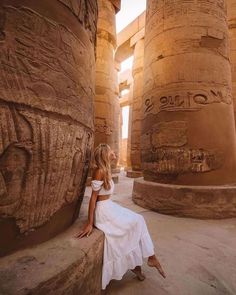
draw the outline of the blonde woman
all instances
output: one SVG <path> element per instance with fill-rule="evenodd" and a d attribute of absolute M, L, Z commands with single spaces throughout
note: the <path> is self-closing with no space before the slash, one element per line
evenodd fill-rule
<path fill-rule="evenodd" d="M 105 236 L 103 259 L 102 278 L 102 289 L 105 289 L 111 279 L 120 280 L 126 272 L 130 269 L 134 272 L 139 280 L 146 279 L 142 272 L 141 267 L 144 258 L 148 257 L 147 265 L 151 267 L 156 267 L 160 274 L 165 278 L 165 274 L 154 252 L 154 246 L 150 236 L 143 216 L 119 205 L 110 199 L 114 189 L 114 183 L 111 176 L 110 162 L 115 159 L 115 154 L 107 144 L 100 144 L 94 151 L 95 168 L 91 184 L 92 188 L 92 192 L 89 205 L 88 220 L 87 224 L 81 232 L 75 236 L 77 238 L 88 237 L 92 232 L 94 224 L 99 229 L 104 232 Z"/>

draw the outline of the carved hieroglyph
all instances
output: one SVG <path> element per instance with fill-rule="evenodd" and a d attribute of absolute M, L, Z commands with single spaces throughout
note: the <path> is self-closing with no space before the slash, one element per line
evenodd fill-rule
<path fill-rule="evenodd" d="M 119 125 L 120 109 L 118 95 L 118 79 L 114 61 L 114 51 L 116 47 L 116 28 L 115 21 L 116 7 L 112 1 L 108 0 L 98 0 L 98 6 L 99 8 L 98 21 L 96 61 L 96 85 L 95 108 L 95 147 L 100 143 L 105 143 L 109 144 L 116 154 L 118 160 L 119 150 Z M 117 161 L 111 165 L 113 169 L 117 166 Z"/>
<path fill-rule="evenodd" d="M 200 185 L 223 184 L 235 183 L 236 161 L 236 144 L 232 98 L 231 71 L 229 59 L 228 25 L 226 15 L 226 3 L 222 0 L 211 1 L 203 0 L 192 0 L 184 1 L 180 0 L 166 1 L 149 0 L 147 4 L 147 11 L 145 45 L 144 78 L 144 92 L 142 108 L 142 134 L 141 138 L 142 154 L 142 162 L 144 170 L 144 179 L 153 181 L 167 183 Z"/>
<path fill-rule="evenodd" d="M 57 211 L 69 204 L 74 204 L 74 210 L 77 214 L 82 200 L 93 141 L 93 108 L 95 59 L 94 54 L 94 44 L 96 27 L 97 9 L 96 1 L 89 0 L 65 1 L 31 1 L 22 1 L 17 5 L 10 0 L 1 5 L 0 13 L 1 17 L 0 26 L 0 163 L 0 219 L 14 218 L 20 233 L 28 233 L 47 223 Z"/>
<path fill-rule="evenodd" d="M 232 73 L 232 90 L 234 105 L 234 111 L 236 115 L 236 1 L 234 0 L 227 0 L 227 7 L 228 19 L 229 31 L 230 51 L 230 58 Z"/>
<path fill-rule="evenodd" d="M 143 84 L 143 70 L 144 48 L 144 40 L 142 37 L 135 45 L 134 52 L 133 71 L 132 69 L 133 77 L 133 93 L 132 110 L 131 133 L 131 162 L 132 170 L 141 170 L 141 152 L 140 148 L 141 126 L 141 108 L 142 104 Z"/>

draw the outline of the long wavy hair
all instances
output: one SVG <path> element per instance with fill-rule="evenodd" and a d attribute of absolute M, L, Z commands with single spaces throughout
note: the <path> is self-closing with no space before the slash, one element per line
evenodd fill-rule
<path fill-rule="evenodd" d="M 112 187 L 110 186 L 111 174 L 111 168 L 110 164 L 109 153 L 111 149 L 109 145 L 107 144 L 100 144 L 95 148 L 94 153 L 94 169 L 97 169 L 101 170 L 104 176 L 104 180 L 103 178 L 104 183 L 103 185 L 106 190 L 108 190 Z"/>

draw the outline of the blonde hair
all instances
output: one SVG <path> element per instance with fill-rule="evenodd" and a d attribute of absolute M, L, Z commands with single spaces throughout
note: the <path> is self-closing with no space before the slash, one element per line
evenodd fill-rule
<path fill-rule="evenodd" d="M 109 145 L 107 144 L 100 144 L 95 148 L 94 153 L 94 167 L 95 169 L 99 169 L 103 174 L 104 180 L 103 178 L 104 184 L 105 185 L 103 185 L 106 190 L 108 190 L 112 187 L 110 186 L 111 174 L 111 169 L 109 156 L 109 152 L 111 149 Z"/>

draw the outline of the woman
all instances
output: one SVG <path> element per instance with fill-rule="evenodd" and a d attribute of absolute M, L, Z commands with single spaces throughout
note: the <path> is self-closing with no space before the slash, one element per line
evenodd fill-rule
<path fill-rule="evenodd" d="M 110 199 L 114 189 L 114 183 L 111 176 L 110 161 L 115 159 L 115 154 L 107 144 L 101 144 L 94 150 L 94 159 L 96 167 L 94 171 L 93 178 L 91 183 L 92 189 L 92 193 L 89 205 L 88 221 L 83 230 L 79 234 L 74 237 L 78 238 L 87 237 L 92 233 L 93 228 L 93 224 L 99 229 L 103 231 L 105 235 L 103 259 L 102 278 L 102 289 L 105 289 L 111 279 L 115 279 L 120 280 L 128 269 L 131 269 L 140 281 L 145 279 L 140 266 L 144 263 L 142 258 L 148 257 L 147 264 L 151 267 L 156 267 L 160 274 L 165 278 L 165 274 L 159 262 L 154 253 L 154 247 L 143 216 L 117 204 Z"/>

